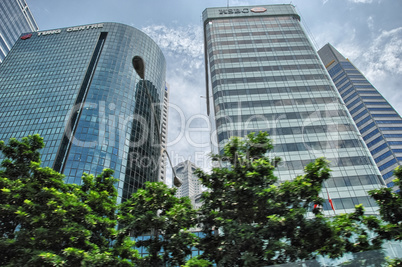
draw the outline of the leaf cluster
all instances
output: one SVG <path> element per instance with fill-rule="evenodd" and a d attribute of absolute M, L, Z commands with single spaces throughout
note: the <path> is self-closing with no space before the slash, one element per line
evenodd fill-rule
<path fill-rule="evenodd" d="M 188 230 L 196 224 L 196 212 L 192 208 L 191 203 L 189 198 L 175 198 L 176 189 L 167 187 L 164 183 L 153 183 L 147 182 L 144 190 L 140 189 L 129 199 L 121 205 L 118 215 L 122 228 L 120 236 L 125 236 L 130 235 L 137 238 L 146 234 L 150 238 L 145 240 L 139 240 L 135 243 L 137 247 L 145 247 L 150 255 L 136 262 L 142 266 L 161 266 L 165 263 L 171 264 L 175 266 L 184 264 L 187 256 L 191 254 L 191 247 L 196 246 L 197 237 Z"/>
<path fill-rule="evenodd" d="M 1 162 L 0 181 L 0 251 L 0 266 L 78 266 L 90 261 L 92 266 L 126 266 L 126 261 L 118 257 L 117 251 L 112 245 L 117 233 L 116 228 L 117 224 L 116 209 L 117 192 L 113 184 L 116 180 L 112 177 L 113 171 L 105 170 L 96 177 L 87 174 L 83 174 L 82 185 L 64 183 L 64 176 L 50 168 L 40 168 L 40 158 L 38 150 L 44 147 L 43 139 L 38 135 L 31 135 L 19 141 L 13 139 L 6 145 L 1 141 L 0 148 L 6 158 Z"/>
<path fill-rule="evenodd" d="M 98 177 L 83 173 L 82 184 L 66 184 L 62 175 L 49 168 L 40 168 L 40 149 L 44 147 L 43 140 L 38 134 L 20 140 L 10 139 L 8 144 L 0 141 L 0 150 L 5 156 L 0 167 L 0 266 L 9 266 L 211 266 L 211 261 L 218 266 L 262 266 L 287 263 L 298 265 L 307 260 L 313 264 L 317 257 L 339 258 L 348 253 L 355 253 L 355 258 L 347 264 L 379 265 L 384 262 L 369 262 L 360 252 L 377 250 L 377 258 L 383 258 L 380 250 L 383 240 L 402 240 L 402 193 L 383 188 L 369 192 L 379 205 L 382 219 L 364 214 L 364 207 L 357 205 L 354 213 L 325 217 L 322 208 L 324 199 L 319 196 L 325 181 L 330 178 L 329 163 L 321 157 L 305 167 L 305 174 L 290 181 L 281 181 L 274 174 L 274 170 L 280 159 L 268 157 L 268 153 L 273 147 L 267 133 L 250 134 L 245 138 L 232 138 L 225 147 L 223 155 L 212 155 L 222 165 L 207 173 L 197 169 L 196 174 L 207 189 L 202 196 L 204 205 L 197 211 L 193 210 L 189 198 L 175 198 L 176 190 L 161 183 L 147 183 L 122 204 L 117 205 L 117 193 L 112 170 L 106 169 Z M 185 262 L 191 254 L 192 246 L 204 251 L 203 255 Z M 198 224 L 206 236 L 199 239 L 189 230 Z M 395 184 L 401 186 L 402 168 L 397 168 Z M 135 247 L 148 250 L 148 256 L 141 258 Z M 393 260 L 389 265 L 396 266 L 400 260 Z"/>
<path fill-rule="evenodd" d="M 332 258 L 339 258 L 347 252 L 353 252 L 364 251 L 377 248 L 381 245 L 381 239 L 377 236 L 373 237 L 368 235 L 369 231 L 378 227 L 379 223 L 376 218 L 364 216 L 362 207 L 357 207 L 355 213 L 328 218 L 324 216 L 321 207 L 324 200 L 319 197 L 324 181 L 330 178 L 330 170 L 326 159 L 320 158 L 305 167 L 305 174 L 297 177 L 293 180 L 280 182 L 273 172 L 278 159 L 269 159 L 268 153 L 272 146 L 267 134 L 261 132 L 257 134 L 251 133 L 244 140 L 236 137 L 231 139 L 225 147 L 223 156 L 213 155 L 213 158 L 225 163 L 208 174 L 198 169 L 197 173 L 203 185 L 209 189 L 202 194 L 204 203 L 200 210 L 200 222 L 206 235 L 201 241 L 201 247 L 204 252 L 203 257 L 215 262 L 220 266 L 261 266 L 315 259 L 319 255 L 328 256 Z M 317 204 L 317 208 L 312 207 Z"/>

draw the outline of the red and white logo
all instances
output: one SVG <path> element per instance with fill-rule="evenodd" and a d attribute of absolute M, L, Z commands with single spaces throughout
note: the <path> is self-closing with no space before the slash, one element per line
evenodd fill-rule
<path fill-rule="evenodd" d="M 251 12 L 258 13 L 263 13 L 263 12 L 267 11 L 267 9 L 263 7 L 256 7 L 249 10 L 253 11 Z"/>
<path fill-rule="evenodd" d="M 32 36 L 31 32 L 30 34 L 27 34 L 21 37 L 22 40 L 24 40 L 28 39 L 32 37 Z"/>

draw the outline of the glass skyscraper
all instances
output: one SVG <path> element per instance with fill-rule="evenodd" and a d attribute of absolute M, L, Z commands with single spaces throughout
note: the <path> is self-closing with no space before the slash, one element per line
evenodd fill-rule
<path fill-rule="evenodd" d="M 368 213 L 376 213 L 375 202 L 368 197 L 367 191 L 383 185 L 383 180 L 367 148 L 359 136 L 355 125 L 344 105 L 321 61 L 300 23 L 300 18 L 293 5 L 265 5 L 263 6 L 252 6 L 208 8 L 203 12 L 204 30 L 206 75 L 208 104 L 207 111 L 211 117 L 217 137 L 217 150 L 221 152 L 225 144 L 231 136 L 245 136 L 248 132 L 268 131 L 274 142 L 274 150 L 272 156 L 280 156 L 284 162 L 276 169 L 276 175 L 282 180 L 292 179 L 303 173 L 303 166 L 319 157 L 325 157 L 331 161 L 332 178 L 326 182 L 322 197 L 326 199 L 331 199 L 334 204 L 335 212 L 331 208 L 329 201 L 325 201 L 324 210 L 326 214 L 343 213 L 353 211 L 355 204 L 363 203 Z"/>
<path fill-rule="evenodd" d="M 318 52 L 333 81 L 356 124 L 381 173 L 384 180 L 388 187 L 393 187 L 393 170 L 402 163 L 402 120 L 400 116 L 388 102 L 354 65 L 341 54 L 330 44 L 325 44 Z"/>
<path fill-rule="evenodd" d="M 115 23 L 100 23 L 24 34 L 16 43 L 0 67 L 0 140 L 7 140 L 12 137 L 19 138 L 32 134 L 39 133 L 44 139 L 46 146 L 41 152 L 43 165 L 51 167 L 66 175 L 67 182 L 80 184 L 82 172 L 98 174 L 106 167 L 115 170 L 114 176 L 120 180 L 117 186 L 120 198 L 127 198 L 138 188 L 142 187 L 146 181 L 157 181 L 159 174 L 160 146 L 158 136 L 162 125 L 156 125 L 150 108 L 153 104 L 159 124 L 161 123 L 161 107 L 165 92 L 165 59 L 158 45 L 141 31 L 126 25 Z M 142 56 L 146 65 L 145 80 L 140 79 L 132 67 L 132 58 L 136 55 Z M 148 88 L 150 97 L 145 93 Z"/>
<path fill-rule="evenodd" d="M 2 62 L 9 51 L 19 37 L 22 33 L 27 32 L 37 31 L 38 27 L 32 14 L 25 0 L 2 0 L 0 3 L 0 63 Z"/>

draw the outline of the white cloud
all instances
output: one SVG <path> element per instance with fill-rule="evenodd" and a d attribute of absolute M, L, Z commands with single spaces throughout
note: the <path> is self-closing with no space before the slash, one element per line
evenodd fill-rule
<path fill-rule="evenodd" d="M 341 43 L 334 45 L 344 56 L 349 58 L 351 61 L 390 103 L 402 115 L 402 104 L 400 100 L 402 97 L 402 91 L 400 90 L 402 83 L 400 78 L 402 73 L 402 63 L 400 59 L 402 58 L 402 26 L 388 31 L 384 30 L 378 34 L 371 40 L 365 44 L 363 44 L 362 40 L 344 41 Z M 376 33 L 371 32 L 371 36 Z"/>
<path fill-rule="evenodd" d="M 347 0 L 350 2 L 356 3 L 360 3 L 369 4 L 373 2 L 373 0 Z"/>
<path fill-rule="evenodd" d="M 382 31 L 380 35 L 375 39 L 371 46 L 367 51 L 363 53 L 362 58 L 367 62 L 366 69 L 366 75 L 370 78 L 383 78 L 388 75 L 396 74 L 398 75 L 402 74 L 402 49 L 401 51 L 402 43 L 402 27 L 387 31 Z"/>
<path fill-rule="evenodd" d="M 171 53 L 188 56 L 192 58 L 203 58 L 203 48 L 202 27 L 197 25 L 189 25 L 185 27 L 170 28 L 164 25 L 152 25 L 141 29 L 149 36 L 159 45 L 161 49 Z"/>
<path fill-rule="evenodd" d="M 400 89 L 402 85 L 400 78 L 402 73 L 402 64 L 401 60 L 402 56 L 402 26 L 388 31 L 382 31 L 380 35 L 376 37 L 369 48 L 362 53 L 360 61 L 362 66 L 365 68 L 362 70 L 365 75 L 373 84 L 394 107 L 402 115 L 402 104 L 400 100 L 402 99 L 402 93 Z"/>
<path fill-rule="evenodd" d="M 167 67 L 166 79 L 170 86 L 170 103 L 168 127 L 168 150 L 172 160 L 173 166 L 184 160 L 189 160 L 195 163 L 199 167 L 205 170 L 209 169 L 207 157 L 199 157 L 210 151 L 209 147 L 200 145 L 208 143 L 209 137 L 209 132 L 196 132 L 190 128 L 200 127 L 205 130 L 208 129 L 205 120 L 194 120 L 194 116 L 206 116 L 205 112 L 206 106 L 205 99 L 199 97 L 205 95 L 204 53 L 203 38 L 203 30 L 201 25 L 194 25 L 171 27 L 164 25 L 153 25 L 141 29 L 157 43 L 165 55 L 168 64 Z M 167 167 L 167 178 L 171 177 L 171 170 Z"/>

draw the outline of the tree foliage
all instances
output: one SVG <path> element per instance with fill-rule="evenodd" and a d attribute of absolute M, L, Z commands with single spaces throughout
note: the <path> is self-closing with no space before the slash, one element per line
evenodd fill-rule
<path fill-rule="evenodd" d="M 376 232 L 382 239 L 387 240 L 393 240 L 401 242 L 402 240 L 402 190 L 401 192 L 402 184 L 402 166 L 398 166 L 394 171 L 395 179 L 393 180 L 394 184 L 394 188 L 383 188 L 375 190 L 370 191 L 369 193 L 375 200 L 380 208 L 379 212 L 381 216 L 382 220 L 386 222 L 385 224 L 381 224 L 380 226 L 376 228 Z M 390 260 L 389 266 L 401 266 L 402 258 Z M 397 192 L 393 192 L 396 187 L 398 189 Z"/>
<path fill-rule="evenodd" d="M 136 241 L 136 246 L 146 248 L 150 254 L 137 262 L 141 266 L 162 266 L 166 263 L 171 264 L 175 266 L 184 264 L 187 256 L 191 254 L 191 247 L 196 245 L 197 237 L 188 230 L 195 225 L 196 213 L 192 208 L 191 203 L 189 198 L 179 198 L 175 197 L 176 189 L 167 187 L 164 183 L 153 183 L 147 182 L 144 189 L 139 189 L 132 197 L 122 204 L 119 213 L 119 221 L 123 227 L 120 233 L 123 237 L 129 235 L 137 238 L 146 234 L 150 239 Z"/>
<path fill-rule="evenodd" d="M 1 141 L 0 148 L 6 158 L 1 162 L 0 183 L 1 192 L 0 199 L 0 261 L 0 266 L 78 266 L 87 263 L 93 266 L 120 266 L 131 265 L 128 259 L 122 259 L 116 251 L 132 250 L 131 248 L 114 247 L 112 243 L 116 236 L 116 206 L 117 192 L 113 184 L 115 180 L 112 176 L 113 171 L 105 170 L 95 178 L 91 175 L 83 174 L 82 185 L 64 183 L 64 176 L 50 168 L 40 168 L 40 155 L 38 150 L 44 147 L 43 140 L 38 134 L 24 138 L 20 141 L 13 139 L 6 145 Z M 137 255 L 134 249 L 129 255 Z"/>
<path fill-rule="evenodd" d="M 224 155 L 214 155 L 213 158 L 223 162 L 223 166 L 215 168 L 208 174 L 198 169 L 197 174 L 208 189 L 203 195 L 204 204 L 199 211 L 192 210 L 189 198 L 175 198 L 175 190 L 161 183 L 148 183 L 123 204 L 117 206 L 117 192 L 114 184 L 113 171 L 106 169 L 97 176 L 83 174 L 81 184 L 65 184 L 63 175 L 49 168 L 41 168 L 39 150 L 44 147 L 42 138 L 38 135 L 29 136 L 21 140 L 11 139 L 8 143 L 0 142 L 0 150 L 4 156 L 0 168 L 0 266 L 7 266 L 192 266 L 212 266 L 211 262 L 221 266 L 261 266 L 293 262 L 293 266 L 307 260 L 312 265 L 319 255 L 336 259 L 349 252 L 356 253 L 355 259 L 347 264 L 352 267 L 357 262 L 364 265 L 373 264 L 379 266 L 382 262 L 368 261 L 360 252 L 381 248 L 382 240 L 402 240 L 402 195 L 385 188 L 369 192 L 379 205 L 382 220 L 372 216 L 365 216 L 363 207 L 359 204 L 353 213 L 334 216 L 330 218 L 324 216 L 322 209 L 323 199 L 319 197 L 324 181 L 330 178 L 330 170 L 325 159 L 320 158 L 305 167 L 305 174 L 290 181 L 281 181 L 272 173 L 280 159 L 267 157 L 267 153 L 273 147 L 266 133 L 249 134 L 246 138 L 234 138 L 225 146 Z M 189 231 L 198 222 L 205 234 L 205 238 L 199 239 Z M 202 256 L 188 260 L 193 245 L 204 251 Z M 402 168 L 397 168 L 395 184 L 401 188 Z M 136 247 L 146 248 L 149 255 L 141 259 Z M 396 266 L 401 260 L 393 260 L 390 265 Z M 132 240 L 142 236 L 150 236 L 147 239 Z"/>
<path fill-rule="evenodd" d="M 266 154 L 273 147 L 267 133 L 260 133 L 256 135 L 252 133 L 243 139 L 233 137 L 225 147 L 223 156 L 213 155 L 214 159 L 224 160 L 230 166 L 214 168 L 210 174 L 205 173 L 199 169 L 197 174 L 208 191 L 203 193 L 204 204 L 201 209 L 200 221 L 207 236 L 201 240 L 204 257 L 215 262 L 220 266 L 260 266 L 314 259 L 319 255 L 324 255 L 333 258 L 341 257 L 345 252 L 356 252 L 378 248 L 381 242 L 379 238 L 372 238 L 367 235 L 367 226 L 372 227 L 379 225 L 375 218 L 364 216 L 362 207 L 358 207 L 354 213 L 334 217 L 330 219 L 323 216 L 321 208 L 313 208 L 314 204 L 322 205 L 323 201 L 319 196 L 324 181 L 330 177 L 330 171 L 327 160 L 321 158 L 305 166 L 305 175 L 297 177 L 291 181 L 280 182 L 273 172 L 278 159 L 270 159 Z"/>

